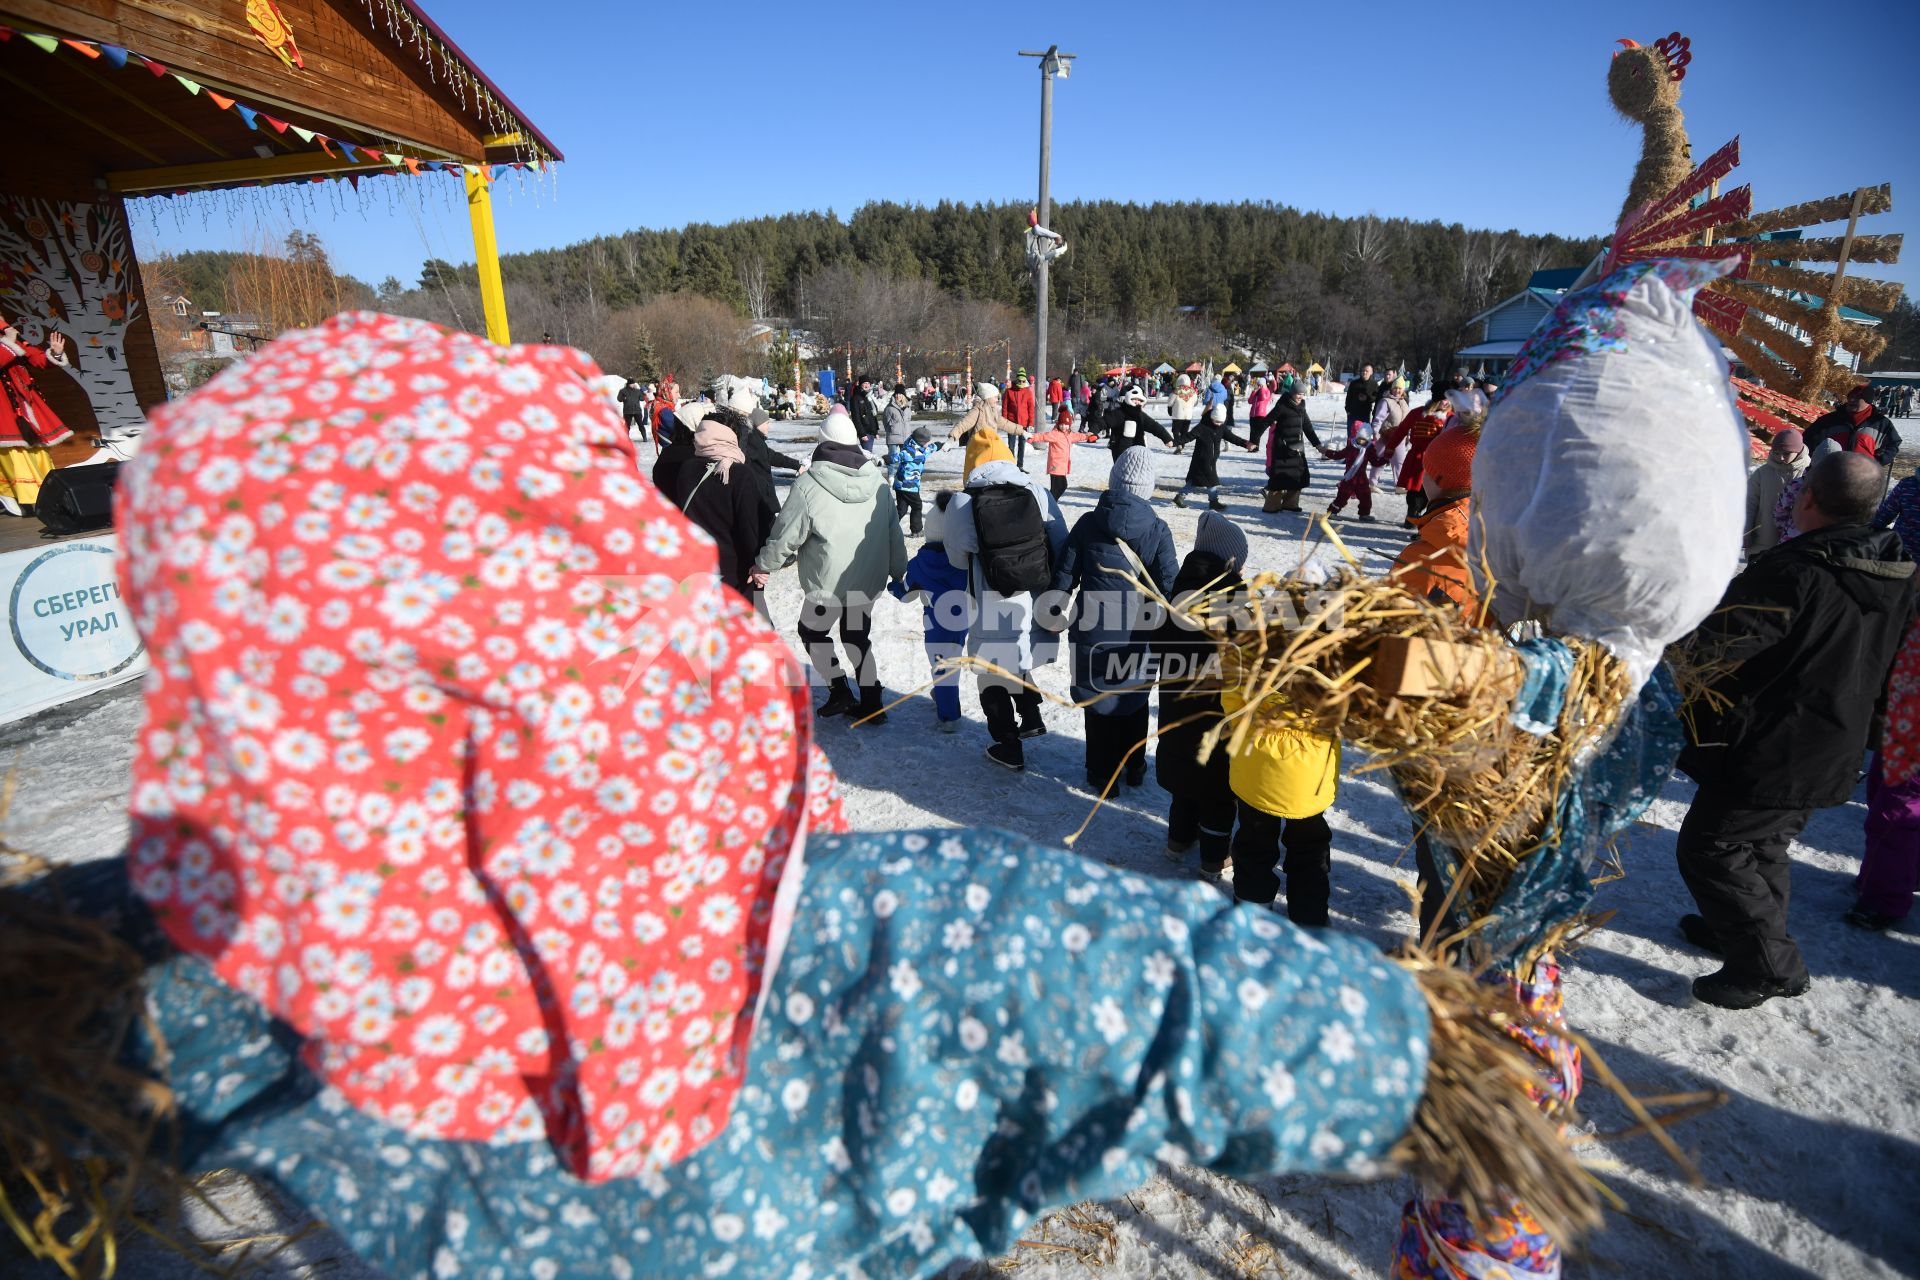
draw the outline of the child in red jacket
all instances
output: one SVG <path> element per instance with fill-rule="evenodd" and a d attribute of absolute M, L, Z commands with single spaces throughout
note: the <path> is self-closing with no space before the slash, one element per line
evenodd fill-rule
<path fill-rule="evenodd" d="M 1372 488 L 1368 476 L 1368 468 L 1378 462 L 1371 428 L 1366 422 L 1355 420 L 1350 424 L 1348 444 L 1339 450 L 1322 450 L 1323 457 L 1346 464 L 1346 470 L 1327 512 L 1328 518 L 1337 517 L 1350 497 L 1358 500 L 1358 521 L 1372 523 L 1371 506 Z"/>
<path fill-rule="evenodd" d="M 1071 468 L 1071 446 L 1077 442 L 1096 442 L 1099 438 L 1092 434 L 1073 430 L 1074 418 L 1072 410 L 1066 403 L 1061 403 L 1053 429 L 1029 436 L 1034 445 L 1044 444 L 1048 447 L 1047 470 L 1051 491 L 1056 500 L 1065 493 Z"/>

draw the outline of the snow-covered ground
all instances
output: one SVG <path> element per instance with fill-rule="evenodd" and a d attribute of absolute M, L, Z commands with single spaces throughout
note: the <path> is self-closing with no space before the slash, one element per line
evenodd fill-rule
<path fill-rule="evenodd" d="M 1691 1187 L 1648 1138 L 1580 1148 L 1623 1207 L 1568 1270 L 1574 1276 L 1854 1277 L 1920 1274 L 1920 950 L 1911 925 L 1880 937 L 1841 925 L 1862 843 L 1862 802 L 1819 813 L 1796 846 L 1794 926 L 1816 980 L 1808 996 L 1735 1014 L 1694 1003 L 1687 984 L 1716 963 L 1679 941 L 1674 922 L 1691 905 L 1674 866 L 1673 841 L 1693 788 L 1677 780 L 1624 846 L 1625 879 L 1602 886 L 1596 906 L 1614 915 L 1566 964 L 1567 1014 L 1619 1076 L 1643 1095 L 1723 1089 L 1729 1105 L 1680 1126 L 1675 1136 L 1697 1159 L 1704 1183 Z M 1173 1167 L 1122 1200 L 1066 1211 L 1038 1225 L 1008 1257 L 961 1274 L 1055 1280 L 1088 1275 L 1171 1278 L 1382 1275 L 1409 1185 L 1404 1179 L 1355 1186 L 1294 1176 L 1244 1185 Z M 991 823 L 1055 842 L 1072 835 L 1095 805 L 1083 782 L 1081 713 L 1050 705 L 1047 736 L 1028 742 L 1029 773 L 1014 776 L 983 759 L 987 738 L 969 682 L 963 732 L 942 736 L 924 695 L 897 707 L 884 727 L 826 723 L 819 736 L 846 788 L 850 819 L 860 829 Z M 129 688 L 0 730 L 0 756 L 20 772 L 4 836 L 15 846 L 73 860 L 116 852 L 138 696 Z M 1347 774 L 1335 812 L 1334 924 L 1388 944 L 1410 930 L 1411 826 L 1392 795 L 1365 774 Z M 1153 875 L 1191 876 L 1195 864 L 1164 853 L 1165 795 L 1150 785 L 1102 807 L 1074 846 L 1087 856 Z M 1223 498 L 1251 537 L 1253 569 L 1280 569 L 1333 550 L 1306 542 L 1307 516 L 1260 514 L 1258 459 L 1230 447 L 1222 457 Z M 927 681 L 918 606 L 882 602 L 877 617 L 879 672 L 890 691 L 910 691 Z M 303 1219 L 232 1187 L 217 1198 L 235 1223 L 200 1213 L 200 1225 L 212 1239 L 297 1230 Z M 314 1233 L 252 1273 L 352 1278 L 370 1275 L 329 1236 Z M 1355 554 L 1379 571 L 1407 539 L 1399 496 L 1376 495 L 1377 525 L 1343 524 L 1341 534 Z M 1076 446 L 1074 483 L 1063 503 L 1070 520 L 1092 508 L 1109 469 L 1105 445 Z M 1157 446 L 1163 513 L 1183 554 L 1191 545 L 1200 505 L 1181 511 L 1170 504 L 1187 462 Z M 1584 1109 L 1599 1132 L 1625 1128 L 1625 1112 L 1590 1075 Z M 191 1274 L 178 1260 L 139 1246 L 120 1274 L 142 1278 Z M 790 637 L 800 594 L 790 571 L 774 578 L 769 599 L 776 624 Z M 946 450 L 929 464 L 927 490 L 958 484 L 959 454 Z M 1323 510 L 1335 479 L 1332 464 L 1316 463 L 1306 506 Z M 1337 436 L 1338 401 L 1325 395 L 1310 402 L 1329 442 Z M 802 453 L 805 424 L 780 424 L 775 439 Z M 1041 670 L 1041 686 L 1066 696 L 1065 663 Z"/>

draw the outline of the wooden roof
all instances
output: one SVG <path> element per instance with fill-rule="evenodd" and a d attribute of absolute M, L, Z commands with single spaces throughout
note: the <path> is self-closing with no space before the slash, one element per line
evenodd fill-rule
<path fill-rule="evenodd" d="M 226 186 L 345 171 L 392 172 L 392 163 L 357 155 L 361 151 L 478 165 L 557 160 L 560 153 L 409 0 L 277 0 L 278 12 L 292 32 L 299 66 L 269 47 L 249 24 L 246 0 L 185 4 L 172 0 L 0 0 L 0 24 L 16 33 L 0 44 L 0 88 L 15 120 L 43 125 L 12 132 L 8 169 L 30 173 L 41 192 L 70 187 L 76 196 L 94 192 L 99 182 L 126 193 Z M 83 42 L 45 51 L 45 35 Z"/>

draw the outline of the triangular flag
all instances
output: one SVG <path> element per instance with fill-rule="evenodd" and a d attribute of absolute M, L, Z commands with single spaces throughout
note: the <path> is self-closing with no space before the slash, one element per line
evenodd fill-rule
<path fill-rule="evenodd" d="M 157 77 L 162 77 L 169 74 L 169 70 L 164 64 L 141 55 L 136 55 L 141 57 L 144 64 L 151 73 Z"/>
<path fill-rule="evenodd" d="M 336 156 L 336 154 L 329 145 L 329 139 L 324 135 L 316 135 L 324 152 L 331 157 Z"/>
<path fill-rule="evenodd" d="M 402 167 L 407 157 L 394 153 L 388 152 L 386 155 L 386 162 L 392 167 L 397 169 Z"/>
<path fill-rule="evenodd" d="M 505 171 L 507 166 L 501 165 L 495 165 L 490 167 L 488 174 L 489 180 L 497 180 Z"/>
<path fill-rule="evenodd" d="M 44 51 L 50 53 L 56 52 L 59 46 L 59 41 L 53 37 L 44 34 L 21 32 L 24 38 Z"/>
<path fill-rule="evenodd" d="M 288 130 L 288 123 L 261 112 L 260 116 L 276 133 L 283 134 Z"/>
<path fill-rule="evenodd" d="M 233 108 L 243 119 L 250 130 L 257 130 L 258 126 L 256 122 L 257 111 L 237 102 L 233 104 Z"/>
<path fill-rule="evenodd" d="M 193 95 L 198 95 L 201 91 L 201 86 L 196 82 L 185 77 L 175 74 L 174 78 Z"/>
<path fill-rule="evenodd" d="M 6 42 L 10 40 L 13 34 L 13 29 L 0 24 L 0 42 Z"/>
<path fill-rule="evenodd" d="M 413 157 L 403 157 L 403 163 L 410 173 L 417 175 L 420 171 L 419 161 Z"/>
<path fill-rule="evenodd" d="M 63 38 L 60 42 L 88 57 L 97 59 L 100 55 L 99 50 L 90 43 L 80 40 Z"/>
<path fill-rule="evenodd" d="M 357 173 L 348 173 L 345 176 L 356 191 L 358 190 L 358 187 L 360 175 Z"/>
<path fill-rule="evenodd" d="M 101 52 L 109 62 L 117 69 L 124 68 L 128 60 L 129 54 L 125 47 L 109 44 L 102 44 L 100 48 Z"/>
<path fill-rule="evenodd" d="M 310 143 L 314 141 L 317 135 L 313 132 L 295 125 L 290 127 L 293 133 L 295 133 L 302 141 Z"/>
<path fill-rule="evenodd" d="M 205 93 L 213 103 L 222 110 L 227 110 L 235 105 L 236 100 L 208 89 Z"/>
<path fill-rule="evenodd" d="M 362 147 L 361 152 L 371 161 L 376 163 L 385 161 L 386 157 L 385 153 L 370 147 Z"/>
<path fill-rule="evenodd" d="M 347 160 L 352 163 L 358 163 L 356 150 L 352 145 L 343 140 L 336 140 Z"/>

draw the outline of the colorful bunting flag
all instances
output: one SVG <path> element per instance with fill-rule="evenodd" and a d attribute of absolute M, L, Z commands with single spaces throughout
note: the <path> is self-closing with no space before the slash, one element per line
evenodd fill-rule
<path fill-rule="evenodd" d="M 315 135 L 323 150 L 328 156 L 337 158 L 335 153 L 329 144 L 329 139 L 324 135 Z"/>
<path fill-rule="evenodd" d="M 197 96 L 201 91 L 201 87 L 198 83 L 183 76 L 176 74 L 173 77 L 192 94 Z"/>
<path fill-rule="evenodd" d="M 129 53 L 125 48 L 110 44 L 101 44 L 100 49 L 101 53 L 111 65 L 118 69 L 124 68 L 129 58 Z"/>
<path fill-rule="evenodd" d="M 310 143 L 314 141 L 317 135 L 313 132 L 296 125 L 291 125 L 291 130 L 295 134 L 304 142 Z"/>
<path fill-rule="evenodd" d="M 277 134 L 285 134 L 289 127 L 288 123 L 261 112 L 260 116 Z"/>
<path fill-rule="evenodd" d="M 344 140 L 340 140 L 336 139 L 337 145 L 339 145 L 347 160 L 351 163 L 357 163 L 358 159 L 355 148 L 349 143 Z"/>
<path fill-rule="evenodd" d="M 370 161 L 378 163 L 386 160 L 386 156 L 383 152 L 370 147 L 362 147 L 361 151 Z"/>
<path fill-rule="evenodd" d="M 236 104 L 234 99 L 218 93 L 209 89 L 206 93 L 210 100 L 223 111 L 231 108 Z"/>
<path fill-rule="evenodd" d="M 68 38 L 62 38 L 60 42 L 89 58 L 96 59 L 100 57 L 100 51 L 89 42 Z"/>
<path fill-rule="evenodd" d="M 240 115 L 250 130 L 257 131 L 258 127 L 256 122 L 257 112 L 253 109 L 236 102 L 233 105 L 234 111 Z"/>
<path fill-rule="evenodd" d="M 42 34 L 22 32 L 24 38 L 44 51 L 50 53 L 56 52 L 59 46 L 59 41 L 54 37 Z"/>
<path fill-rule="evenodd" d="M 139 54 L 143 63 L 150 72 L 157 77 L 163 77 L 169 74 L 169 70 L 164 64 Z"/>

